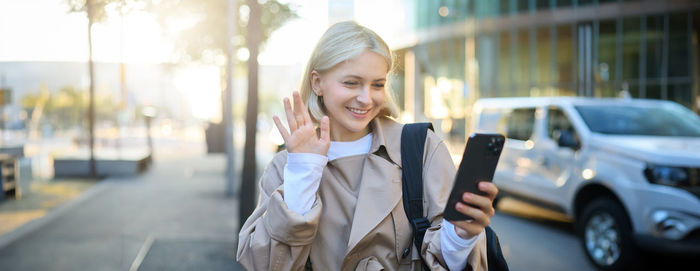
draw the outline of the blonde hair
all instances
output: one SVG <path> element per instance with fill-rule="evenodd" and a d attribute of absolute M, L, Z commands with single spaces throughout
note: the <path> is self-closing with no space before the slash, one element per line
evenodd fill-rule
<path fill-rule="evenodd" d="M 313 51 L 303 75 L 300 88 L 300 96 L 305 103 L 311 116 L 315 122 L 319 122 L 322 117 L 326 115 L 325 107 L 322 102 L 322 97 L 318 96 L 312 89 L 311 75 L 313 71 L 321 73 L 329 70 L 338 64 L 356 57 L 367 50 L 374 52 L 385 58 L 389 68 L 388 75 L 393 69 L 393 56 L 388 46 L 375 32 L 352 21 L 346 21 L 337 23 L 328 28 L 319 41 Z M 383 106 L 377 116 L 387 116 L 395 118 L 398 116 L 398 108 L 394 98 L 387 84 L 385 84 L 385 93 L 386 98 Z"/>

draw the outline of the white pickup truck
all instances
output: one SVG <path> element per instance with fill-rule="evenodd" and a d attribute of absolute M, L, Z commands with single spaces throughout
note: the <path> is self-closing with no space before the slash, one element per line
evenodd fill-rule
<path fill-rule="evenodd" d="M 700 116 L 676 103 L 668 101 L 635 99 L 555 97 L 532 98 L 490 98 L 476 101 L 472 118 L 472 132 L 495 132 L 504 134 L 507 138 L 494 179 L 503 196 L 514 196 L 561 212 L 573 219 L 587 256 L 597 267 L 607 270 L 618 270 L 631 264 L 640 249 L 666 252 L 700 254 Z"/>

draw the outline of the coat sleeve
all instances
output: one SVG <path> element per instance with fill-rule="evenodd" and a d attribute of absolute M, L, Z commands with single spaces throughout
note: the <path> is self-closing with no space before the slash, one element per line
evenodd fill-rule
<path fill-rule="evenodd" d="M 424 213 L 427 213 L 427 217 L 430 221 L 432 226 L 427 230 L 422 244 L 421 255 L 425 261 L 426 265 L 432 270 L 447 270 L 447 266 L 442 255 L 440 240 L 440 229 L 443 218 L 443 212 L 453 185 L 454 179 L 456 175 L 456 169 L 445 143 L 432 131 L 428 131 L 428 135 L 426 141 L 425 157 L 423 174 L 424 204 Z M 467 269 L 474 270 L 487 270 L 487 259 L 485 235 L 480 235 L 476 245 L 472 250 L 468 256 L 467 265 Z"/>
<path fill-rule="evenodd" d="M 309 256 L 312 241 L 315 237 L 322 208 L 322 204 L 317 195 L 311 210 L 302 215 L 289 209 L 283 199 L 283 173 L 287 155 L 286 150 L 277 154 L 271 163 L 266 167 L 260 181 L 260 196 L 257 207 L 242 227 L 239 236 L 237 255 L 238 262 L 248 270 L 298 270 L 303 268 Z"/>

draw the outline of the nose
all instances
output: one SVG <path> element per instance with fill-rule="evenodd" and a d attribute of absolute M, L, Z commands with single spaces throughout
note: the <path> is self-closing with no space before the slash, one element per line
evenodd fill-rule
<path fill-rule="evenodd" d="M 370 85 L 368 84 L 364 86 L 363 86 L 360 92 L 356 98 L 357 101 L 362 104 L 365 105 L 369 104 L 371 102 L 370 93 Z"/>

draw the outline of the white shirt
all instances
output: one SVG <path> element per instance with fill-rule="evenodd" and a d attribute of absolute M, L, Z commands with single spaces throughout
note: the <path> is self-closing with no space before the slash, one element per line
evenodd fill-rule
<path fill-rule="evenodd" d="M 303 215 L 310 210 L 315 199 L 315 195 L 319 187 L 324 167 L 328 161 L 348 156 L 368 153 L 371 147 L 372 139 L 372 132 L 357 141 L 343 142 L 331 141 L 327 156 L 308 153 L 289 153 L 284 170 L 284 200 L 289 209 Z M 441 229 L 441 249 L 445 262 L 450 270 L 462 270 L 466 265 L 468 256 L 482 233 L 469 239 L 463 239 L 456 234 L 453 224 L 443 219 Z"/>

